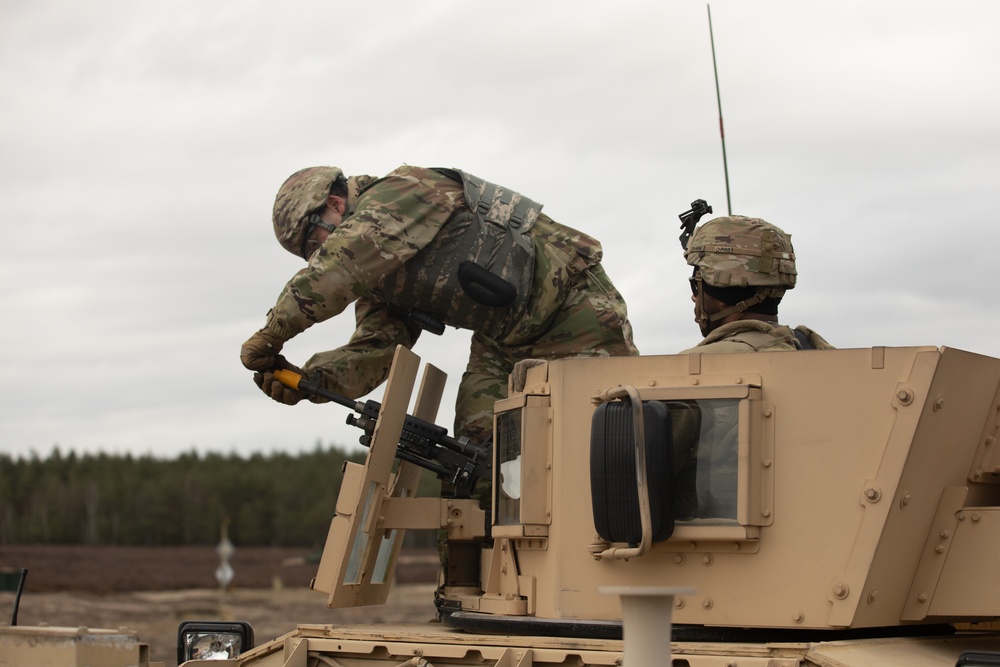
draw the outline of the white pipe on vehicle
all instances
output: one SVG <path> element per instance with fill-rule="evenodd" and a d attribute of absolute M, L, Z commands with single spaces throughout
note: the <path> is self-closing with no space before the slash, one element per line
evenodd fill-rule
<path fill-rule="evenodd" d="M 602 587 L 598 590 L 604 594 L 619 595 L 621 599 L 623 630 L 623 667 L 647 667 L 651 665 L 671 665 L 672 610 L 674 605 L 674 597 L 680 595 L 693 595 L 696 589 L 675 587 L 639 587 L 617 586 L 615 587 Z"/>

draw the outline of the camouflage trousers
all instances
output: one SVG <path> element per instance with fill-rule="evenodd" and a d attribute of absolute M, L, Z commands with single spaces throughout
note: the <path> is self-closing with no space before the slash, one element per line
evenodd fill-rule
<path fill-rule="evenodd" d="M 508 377 L 516 362 L 525 359 L 550 359 L 573 357 L 635 356 L 639 354 L 633 340 L 625 302 L 600 265 L 589 268 L 579 275 L 545 331 L 533 340 L 521 342 L 497 341 L 477 333 L 472 338 L 469 363 L 460 383 L 456 405 L 455 434 L 468 437 L 472 442 L 483 442 L 492 438 L 494 401 L 507 397 Z"/>

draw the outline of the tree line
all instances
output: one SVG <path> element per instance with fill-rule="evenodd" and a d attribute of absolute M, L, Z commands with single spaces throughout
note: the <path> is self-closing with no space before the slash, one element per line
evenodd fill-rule
<path fill-rule="evenodd" d="M 363 462 L 366 452 L 348 454 L 334 447 L 323 448 L 318 443 L 314 451 L 292 455 L 283 453 L 239 455 L 184 453 L 170 460 L 150 456 L 62 453 L 56 447 L 49 456 L 14 457 L 0 453 L 0 544 L 181 545 L 216 544 L 224 521 L 228 523 L 228 534 L 234 543 L 247 546 L 319 547 L 324 543 L 342 481 L 342 468 L 345 461 Z M 423 475 L 419 495 L 436 495 L 438 482 L 429 474 Z"/>

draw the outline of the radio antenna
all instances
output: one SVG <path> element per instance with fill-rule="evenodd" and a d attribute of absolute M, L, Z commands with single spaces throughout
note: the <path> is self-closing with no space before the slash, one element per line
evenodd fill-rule
<path fill-rule="evenodd" d="M 716 59 L 710 7 L 710 5 L 707 5 L 708 13 L 708 17 L 715 83 L 719 116 L 719 126 L 722 149 L 728 215 L 732 215 L 732 211 L 728 173 L 728 167 L 726 155 L 725 138 L 723 124 L 723 118 L 717 66 Z"/>

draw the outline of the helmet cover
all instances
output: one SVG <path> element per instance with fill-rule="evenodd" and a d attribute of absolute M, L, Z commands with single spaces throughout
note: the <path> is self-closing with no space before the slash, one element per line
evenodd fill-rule
<path fill-rule="evenodd" d="M 700 226 L 692 236 L 685 252 L 687 263 L 697 268 L 702 280 L 713 287 L 725 288 L 734 287 L 766 287 L 783 289 L 791 289 L 795 286 L 797 274 L 791 236 L 765 220 L 743 216 L 727 216 L 713 219 Z"/>

